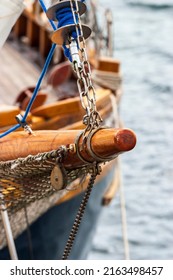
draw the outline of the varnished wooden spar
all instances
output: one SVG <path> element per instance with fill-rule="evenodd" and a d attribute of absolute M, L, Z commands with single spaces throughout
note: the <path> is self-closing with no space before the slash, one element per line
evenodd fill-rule
<path fill-rule="evenodd" d="M 29 155 L 34 155 L 45 152 L 58 149 L 62 145 L 68 146 L 71 144 L 75 144 L 77 139 L 81 132 L 82 131 L 76 130 L 69 130 L 65 131 L 36 131 L 33 135 L 29 135 L 24 132 L 15 132 L 1 139 L 0 140 L 0 161 L 13 160 L 19 158 L 23 158 Z M 92 162 L 96 159 L 93 158 L 93 153 L 98 157 L 107 159 L 118 156 L 119 154 L 133 149 L 136 143 L 136 137 L 133 131 L 126 129 L 111 129 L 101 129 L 94 133 L 90 140 L 92 152 L 91 154 L 90 149 L 88 146 L 81 150 L 82 145 L 82 141 L 81 136 L 78 142 L 78 145 L 81 156 L 86 160 Z M 79 166 L 83 163 L 76 152 L 71 154 L 70 151 L 64 161 L 64 165 L 68 167 L 73 166 Z"/>

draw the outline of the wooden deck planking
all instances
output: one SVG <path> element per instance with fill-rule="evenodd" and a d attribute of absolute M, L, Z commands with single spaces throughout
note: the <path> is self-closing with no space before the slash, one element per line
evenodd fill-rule
<path fill-rule="evenodd" d="M 13 104 L 19 92 L 27 87 L 35 85 L 38 79 L 40 72 L 34 65 L 16 50 L 11 46 L 8 43 L 1 49 L 0 54 L 0 103 L 11 104 Z"/>

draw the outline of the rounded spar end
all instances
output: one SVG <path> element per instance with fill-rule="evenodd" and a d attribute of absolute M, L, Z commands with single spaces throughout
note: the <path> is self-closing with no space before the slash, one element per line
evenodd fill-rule
<path fill-rule="evenodd" d="M 90 153 L 94 159 L 101 162 L 113 160 L 115 158 L 120 154 L 131 150 L 135 147 L 136 143 L 136 136 L 134 132 L 132 130 L 128 129 L 121 129 L 105 128 L 101 128 L 97 130 L 90 136 L 91 141 L 88 145 L 88 153 Z"/>
<path fill-rule="evenodd" d="M 117 131 L 114 136 L 115 148 L 116 148 L 120 151 L 118 152 L 123 152 L 132 150 L 135 146 L 137 141 L 135 133 L 131 130 L 129 129 L 121 129 Z"/>

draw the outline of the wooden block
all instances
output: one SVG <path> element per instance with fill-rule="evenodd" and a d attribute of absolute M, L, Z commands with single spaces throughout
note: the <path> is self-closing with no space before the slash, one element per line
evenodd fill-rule
<path fill-rule="evenodd" d="M 20 113 L 20 109 L 16 106 L 5 105 L 3 104 L 1 105 L 0 103 L 0 127 L 16 124 L 17 124 L 15 117 L 17 115 Z"/>
<path fill-rule="evenodd" d="M 118 73 L 120 70 L 120 62 L 118 60 L 107 57 L 101 57 L 100 59 L 99 57 L 97 64 L 97 68 L 98 70 L 111 72 Z"/>

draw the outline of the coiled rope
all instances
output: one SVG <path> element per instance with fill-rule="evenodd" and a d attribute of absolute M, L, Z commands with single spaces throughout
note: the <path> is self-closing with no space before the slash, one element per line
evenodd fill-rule
<path fill-rule="evenodd" d="M 71 8 L 70 7 L 66 7 L 66 8 L 61 9 L 56 12 L 56 18 L 58 21 L 58 28 L 60 28 L 69 25 L 75 24 L 74 19 Z M 67 47 L 66 46 L 64 42 L 63 46 L 64 54 L 72 63 L 72 57 L 70 51 L 71 50 Z M 76 44 L 77 42 L 77 34 L 75 30 L 71 33 L 72 38 L 76 40 Z M 78 25 L 78 20 L 77 15 L 75 15 L 76 22 Z M 79 50 L 79 47 L 77 43 L 78 48 Z"/>

